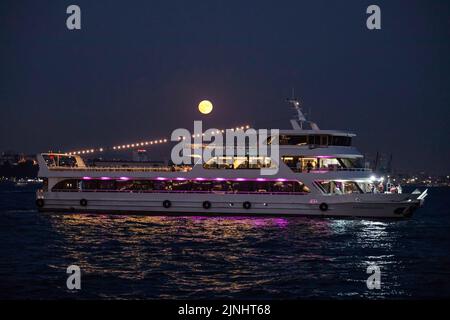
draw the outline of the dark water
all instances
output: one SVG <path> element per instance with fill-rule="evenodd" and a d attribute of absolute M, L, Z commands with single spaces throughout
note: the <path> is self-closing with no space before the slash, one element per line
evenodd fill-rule
<path fill-rule="evenodd" d="M 137 217 L 94 215 L 62 215 L 38 214 L 34 208 L 34 188 L 0 184 L 0 298 L 39 299 L 68 298 L 122 298 L 241 298 L 245 299 L 326 298 L 450 298 L 450 188 L 430 188 L 426 205 L 409 220 L 395 221 L 344 220 L 334 219 L 288 218 L 180 217 Z M 70 292 L 66 286 L 66 267 L 74 264 L 82 268 L 81 291 Z M 381 289 L 369 290 L 366 285 L 366 269 L 371 263 L 381 267 Z"/>

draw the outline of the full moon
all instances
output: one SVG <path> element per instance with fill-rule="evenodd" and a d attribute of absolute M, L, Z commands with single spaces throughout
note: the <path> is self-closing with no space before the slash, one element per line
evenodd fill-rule
<path fill-rule="evenodd" d="M 213 107 L 212 103 L 211 102 L 207 100 L 204 100 L 200 102 L 198 106 L 199 111 L 203 114 L 208 114 L 212 111 Z"/>

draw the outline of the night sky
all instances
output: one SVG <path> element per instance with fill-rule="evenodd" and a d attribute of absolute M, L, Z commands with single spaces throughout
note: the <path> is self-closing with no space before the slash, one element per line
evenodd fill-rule
<path fill-rule="evenodd" d="M 169 136 L 173 129 L 181 127 L 192 129 L 194 120 L 204 120 L 205 126 L 223 128 L 248 124 L 260 128 L 290 128 L 291 111 L 284 102 L 294 88 L 314 120 L 323 129 L 346 129 L 359 134 L 354 143 L 364 153 L 393 153 L 393 164 L 396 169 L 448 174 L 450 170 L 449 126 L 450 114 L 450 1 L 201 1 L 122 1 L 1 0 L 0 5 L 0 151 L 11 150 L 32 153 L 54 149 L 70 150 L 87 147 L 107 146 Z M 66 27 L 66 8 L 71 4 L 80 5 L 82 13 L 82 30 L 70 32 Z M 366 28 L 366 9 L 371 3 L 381 6 L 382 30 L 371 31 Z M 198 101 L 209 98 L 214 104 L 214 113 L 203 117 L 197 110 Z"/>

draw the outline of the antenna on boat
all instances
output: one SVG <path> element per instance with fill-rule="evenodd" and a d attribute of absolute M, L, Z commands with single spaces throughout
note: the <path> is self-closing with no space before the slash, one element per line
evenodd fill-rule
<path fill-rule="evenodd" d="M 296 112 L 296 117 L 295 119 L 291 119 L 291 123 L 294 129 L 297 129 L 302 130 L 303 128 L 303 123 L 307 121 L 306 120 L 305 116 L 303 113 L 300 100 L 297 98 L 295 96 L 294 88 L 292 88 L 292 93 L 291 98 L 288 98 L 287 101 L 290 105 Z"/>
<path fill-rule="evenodd" d="M 292 126 L 294 130 L 303 130 L 303 124 L 305 123 L 309 123 L 309 124 L 313 130 L 319 130 L 319 128 L 316 123 L 307 120 L 304 113 L 302 109 L 302 105 L 299 99 L 295 97 L 294 87 L 293 89 L 292 87 L 292 93 L 291 98 L 288 98 L 287 101 L 290 105 L 296 112 L 296 116 L 295 119 L 291 119 L 290 121 Z"/>

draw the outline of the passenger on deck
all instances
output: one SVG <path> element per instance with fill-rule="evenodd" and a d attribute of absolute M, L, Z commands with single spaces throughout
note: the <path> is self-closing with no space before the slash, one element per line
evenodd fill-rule
<path fill-rule="evenodd" d="M 311 162 L 312 161 L 308 161 L 306 167 L 307 167 L 307 171 L 308 173 L 312 170 L 313 166 Z"/>
<path fill-rule="evenodd" d="M 296 170 L 297 172 L 301 172 L 301 163 L 300 159 L 299 159 L 296 164 Z"/>

